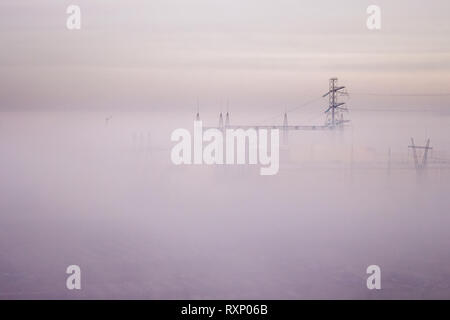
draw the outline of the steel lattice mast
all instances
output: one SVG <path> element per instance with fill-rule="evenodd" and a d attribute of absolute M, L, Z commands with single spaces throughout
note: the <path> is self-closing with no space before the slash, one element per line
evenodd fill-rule
<path fill-rule="evenodd" d="M 348 121 L 342 119 L 336 119 L 338 111 L 347 111 L 347 108 L 341 106 L 346 104 L 343 102 L 338 102 L 338 94 L 346 94 L 346 92 L 342 92 L 341 90 L 345 89 L 345 86 L 337 86 L 337 78 L 331 78 L 329 81 L 329 90 L 323 97 L 329 96 L 329 106 L 325 113 L 331 112 L 331 121 L 330 125 L 333 127 L 340 125 Z"/>

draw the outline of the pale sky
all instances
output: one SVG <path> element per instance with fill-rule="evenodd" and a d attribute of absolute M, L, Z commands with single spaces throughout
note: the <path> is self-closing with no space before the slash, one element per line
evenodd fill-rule
<path fill-rule="evenodd" d="M 327 0 L 302 1 L 286 0 L 256 0 L 234 1 L 202 0 L 79 0 L 75 1 L 49 0 L 3 0 L 0 4 L 0 92 L 1 110 L 95 109 L 191 109 L 198 97 L 204 104 L 217 107 L 230 99 L 237 107 L 262 108 L 280 104 L 292 107 L 327 91 L 328 78 L 336 76 L 347 85 L 349 92 L 410 93 L 450 93 L 450 1 L 399 0 L 395 1 Z M 82 14 L 82 29 L 77 31 L 66 30 L 66 7 L 71 4 L 80 5 Z M 381 6 L 382 28 L 378 32 L 366 28 L 366 9 L 371 3 Z M 436 102 L 449 104 L 448 98 Z"/>

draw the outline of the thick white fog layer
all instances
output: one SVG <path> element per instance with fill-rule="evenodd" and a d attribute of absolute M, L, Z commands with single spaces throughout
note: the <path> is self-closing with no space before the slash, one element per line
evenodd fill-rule
<path fill-rule="evenodd" d="M 450 299 L 450 45 L 450 0 L 376 0 L 381 12 L 381 29 L 369 29 L 367 8 L 373 1 L 349 0 L 228 0 L 77 0 L 80 10 L 80 29 L 67 28 L 67 0 L 0 0 L 0 299 L 50 298 L 197 299 L 431 298 Z M 330 98 L 322 98 L 334 76 L 350 95 L 338 96 L 348 104 L 350 122 L 335 130 L 289 131 L 288 143 L 281 141 L 279 173 L 271 176 L 260 176 L 260 165 L 173 165 L 171 133 L 180 127 L 192 131 L 197 111 L 205 126 L 218 126 L 220 113 L 230 113 L 232 125 L 282 125 L 286 111 L 289 125 L 324 125 Z M 416 147 L 431 142 L 425 169 L 415 170 L 411 137 Z M 67 290 L 67 266 L 80 265 L 82 290 Z M 371 265 L 381 266 L 381 290 L 368 290 L 366 268 Z M 420 161 L 424 149 L 416 149 Z"/>
<path fill-rule="evenodd" d="M 0 121 L 0 194 L 0 285 L 0 298 L 250 298 L 450 298 L 450 290 L 449 177 L 450 164 L 438 160 L 450 157 L 449 114 L 440 112 L 364 112 L 351 112 L 352 123 L 342 131 L 313 132 L 299 131 L 289 133 L 289 147 L 282 147 L 280 170 L 276 176 L 259 176 L 258 166 L 174 166 L 170 160 L 170 132 L 182 126 L 192 131 L 194 114 L 135 112 L 102 113 L 98 112 L 3 112 Z M 428 169 L 420 176 L 416 175 L 412 155 L 407 151 L 412 136 L 419 145 L 431 138 L 432 151 Z M 76 292 L 65 289 L 65 268 L 72 263 L 81 266 L 83 290 Z M 382 269 L 382 290 L 375 292 L 366 289 L 366 267 L 377 263 Z M 217 125 L 217 114 L 213 111 L 202 114 L 205 124 Z M 294 111 L 288 119 L 292 124 L 305 122 L 306 114 Z M 230 118 L 235 125 L 253 120 L 243 112 Z M 391 148 L 391 165 L 387 154 Z"/>

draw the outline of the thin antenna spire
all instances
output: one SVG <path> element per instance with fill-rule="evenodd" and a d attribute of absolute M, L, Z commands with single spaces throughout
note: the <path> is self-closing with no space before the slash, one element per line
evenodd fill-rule
<path fill-rule="evenodd" d="M 196 121 L 200 121 L 199 108 L 199 100 L 197 96 L 197 108 Z"/>
<path fill-rule="evenodd" d="M 223 120 L 223 116 L 222 112 L 220 112 L 219 119 L 219 127 L 222 128 L 223 128 L 224 124 Z"/>

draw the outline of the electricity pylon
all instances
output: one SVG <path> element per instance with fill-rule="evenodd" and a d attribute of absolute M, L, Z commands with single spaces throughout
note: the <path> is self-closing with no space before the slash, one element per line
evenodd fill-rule
<path fill-rule="evenodd" d="M 331 117 L 328 124 L 332 127 L 339 125 L 343 125 L 344 123 L 349 121 L 343 119 L 342 112 L 340 118 L 337 117 L 340 111 L 348 111 L 348 109 L 342 106 L 346 104 L 343 102 L 338 102 L 338 95 L 343 95 L 348 94 L 344 91 L 343 93 L 341 90 L 345 89 L 345 86 L 337 86 L 337 78 L 331 78 L 329 81 L 329 90 L 323 97 L 329 96 L 329 107 L 325 112 Z"/>
<path fill-rule="evenodd" d="M 426 145 L 424 146 L 416 146 L 413 138 L 411 138 L 411 145 L 407 147 L 413 149 L 413 155 L 415 163 L 415 167 L 417 171 L 419 171 L 425 169 L 427 164 L 428 156 L 428 150 L 432 150 L 432 147 L 430 147 L 430 139 L 428 139 Z M 417 152 L 418 149 L 424 150 L 423 156 L 421 161 L 419 161 L 419 158 Z"/>

